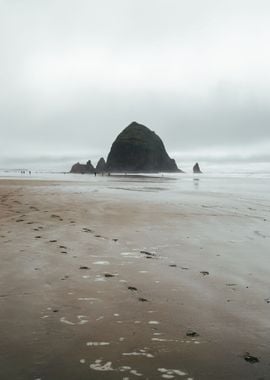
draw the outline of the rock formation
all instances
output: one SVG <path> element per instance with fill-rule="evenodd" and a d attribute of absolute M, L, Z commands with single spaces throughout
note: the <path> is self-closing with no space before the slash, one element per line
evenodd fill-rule
<path fill-rule="evenodd" d="M 92 164 L 90 160 L 85 164 L 80 164 L 79 162 L 73 165 L 70 171 L 70 173 L 85 174 L 93 174 L 95 171 L 95 169 Z"/>
<path fill-rule="evenodd" d="M 107 159 L 106 170 L 109 172 L 182 172 L 178 168 L 174 160 L 169 157 L 162 141 L 155 133 L 145 126 L 137 123 L 138 122 L 132 122 L 129 126 L 124 129 L 118 136 L 112 145 L 110 152 Z"/>
<path fill-rule="evenodd" d="M 193 167 L 193 173 L 203 173 L 201 171 L 198 163 L 196 163 Z"/>
<path fill-rule="evenodd" d="M 101 157 L 96 166 L 96 172 L 98 173 L 102 173 L 106 171 L 106 163 L 103 157 Z"/>

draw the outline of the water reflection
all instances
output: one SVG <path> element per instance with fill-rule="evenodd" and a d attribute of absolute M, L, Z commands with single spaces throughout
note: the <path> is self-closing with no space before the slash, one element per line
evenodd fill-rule
<path fill-rule="evenodd" d="M 199 183 L 200 179 L 196 177 L 194 177 L 193 180 L 194 189 L 198 190 L 199 188 Z"/>

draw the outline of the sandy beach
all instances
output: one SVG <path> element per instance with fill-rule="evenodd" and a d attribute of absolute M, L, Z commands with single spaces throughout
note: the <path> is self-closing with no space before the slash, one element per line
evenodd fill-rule
<path fill-rule="evenodd" d="M 204 180 L 189 179 L 194 191 L 189 191 L 184 183 L 176 188 L 173 178 L 146 178 L 96 177 L 86 181 L 80 177 L 76 180 L 0 179 L 0 321 L 1 325 L 0 380 L 21 380 L 152 379 L 223 380 L 227 379 L 270 380 L 270 298 L 269 277 L 270 273 L 269 242 L 270 196 L 258 194 L 251 181 L 241 182 L 246 191 L 213 191 L 204 184 Z"/>

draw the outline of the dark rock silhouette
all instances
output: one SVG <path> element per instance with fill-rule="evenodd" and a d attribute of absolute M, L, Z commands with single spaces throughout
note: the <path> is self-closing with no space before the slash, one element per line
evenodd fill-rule
<path fill-rule="evenodd" d="M 98 161 L 96 168 L 96 172 L 98 173 L 102 173 L 106 171 L 106 163 L 103 157 Z"/>
<path fill-rule="evenodd" d="M 145 126 L 137 123 L 138 122 L 133 122 L 121 132 L 113 143 L 107 160 L 106 169 L 109 172 L 182 172 L 178 168 L 174 160 L 169 157 L 162 141 L 155 133 Z"/>
<path fill-rule="evenodd" d="M 80 164 L 79 162 L 73 165 L 70 171 L 70 173 L 85 174 L 93 174 L 95 171 L 95 169 L 92 164 L 90 160 L 85 164 Z"/>
<path fill-rule="evenodd" d="M 203 173 L 201 171 L 198 163 L 196 163 L 193 167 L 193 173 Z"/>

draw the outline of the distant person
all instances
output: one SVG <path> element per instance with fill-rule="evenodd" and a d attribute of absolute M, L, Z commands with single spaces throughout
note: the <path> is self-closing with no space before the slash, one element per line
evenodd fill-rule
<path fill-rule="evenodd" d="M 29 175 L 31 175 L 31 171 L 29 169 Z"/>
<path fill-rule="evenodd" d="M 94 172 L 95 177 L 97 173 L 98 172 Z"/>

